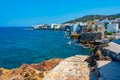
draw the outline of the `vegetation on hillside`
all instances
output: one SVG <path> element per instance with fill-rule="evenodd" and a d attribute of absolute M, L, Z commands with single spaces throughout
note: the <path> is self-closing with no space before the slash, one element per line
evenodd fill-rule
<path fill-rule="evenodd" d="M 76 18 L 76 19 L 65 22 L 63 23 L 70 23 L 81 22 L 85 22 L 91 20 L 102 20 L 106 18 L 108 18 L 110 20 L 114 20 L 116 18 L 120 18 L 120 12 L 119 14 L 111 15 L 87 15 L 80 18 Z"/>

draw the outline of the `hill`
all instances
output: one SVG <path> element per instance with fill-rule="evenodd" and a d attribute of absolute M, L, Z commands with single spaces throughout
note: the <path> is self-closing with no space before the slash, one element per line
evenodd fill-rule
<path fill-rule="evenodd" d="M 70 23 L 81 22 L 85 22 L 91 20 L 102 20 L 106 18 L 108 18 L 110 20 L 114 20 L 116 18 L 120 18 L 120 13 L 112 15 L 87 15 L 80 18 L 76 18 L 76 19 L 64 22 L 65 23 Z"/>

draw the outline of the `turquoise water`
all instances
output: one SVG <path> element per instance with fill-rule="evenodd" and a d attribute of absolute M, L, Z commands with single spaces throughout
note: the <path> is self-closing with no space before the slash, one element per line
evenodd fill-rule
<path fill-rule="evenodd" d="M 85 55 L 89 53 L 87 49 L 84 49 L 80 47 L 76 44 L 72 45 L 66 45 L 66 42 L 67 44 L 69 40 L 65 38 L 64 37 L 65 32 L 60 31 L 40 30 L 32 30 L 28 28 L 10 28 L 6 27 L 6 28 L 1 27 L 0 30 L 0 67 L 9 68 L 7 69 L 15 68 L 19 67 L 21 64 L 25 64 L 38 63 L 45 60 L 52 58 L 64 58 L 72 56 L 81 54 Z"/>

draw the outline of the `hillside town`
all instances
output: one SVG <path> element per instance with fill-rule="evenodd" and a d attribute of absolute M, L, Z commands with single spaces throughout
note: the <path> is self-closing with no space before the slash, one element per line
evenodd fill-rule
<path fill-rule="evenodd" d="M 86 32 L 87 29 L 89 29 L 88 32 L 109 32 L 116 33 L 116 34 L 120 33 L 120 18 L 116 18 L 115 20 L 108 20 L 107 18 L 104 20 L 96 20 L 84 22 L 69 23 L 61 24 L 44 24 L 36 25 L 32 25 L 33 29 L 43 29 L 50 30 L 48 29 L 53 30 L 62 30 L 60 29 L 65 30 L 70 29 L 74 31 L 76 30 L 80 32 L 78 33 L 82 32 Z"/>
<path fill-rule="evenodd" d="M 89 28 L 87 29 L 91 28 L 92 29 L 91 32 L 96 32 L 94 31 L 98 32 L 102 32 L 101 31 L 107 32 L 120 33 L 120 18 L 116 18 L 115 20 L 108 20 L 107 18 L 103 20 L 92 20 L 85 22 L 78 22 L 72 23 L 58 24 L 47 24 L 33 25 L 32 26 L 33 29 L 43 29 L 50 30 L 48 29 L 53 30 L 58 30 L 63 29 L 61 30 L 66 30 L 69 28 L 67 27 L 71 27 L 68 29 L 72 28 L 70 29 L 74 31 L 76 30 L 80 30 L 81 33 L 83 31 L 84 33 L 85 28 Z"/>
<path fill-rule="evenodd" d="M 48 24 L 36 25 L 32 25 L 33 29 L 36 30 L 57 30 L 66 31 L 65 37 L 70 38 L 75 38 L 73 39 L 77 38 L 78 39 L 79 37 L 82 42 L 83 40 L 86 41 L 86 40 L 91 41 L 99 41 L 104 40 L 104 42 L 109 42 L 110 39 L 110 41 L 116 39 L 118 39 L 120 37 L 119 33 L 120 35 L 120 18 L 116 18 L 115 20 L 108 20 L 107 18 L 103 20 L 96 20 L 84 22 L 67 23 L 63 24 Z"/>

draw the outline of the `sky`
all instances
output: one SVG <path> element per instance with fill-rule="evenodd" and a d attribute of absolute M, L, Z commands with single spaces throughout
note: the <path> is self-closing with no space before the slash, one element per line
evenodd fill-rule
<path fill-rule="evenodd" d="M 86 15 L 95 14 L 109 15 L 114 14 L 120 13 L 120 0 L 0 0 L 0 25 L 1 27 L 16 26 L 29 26 L 34 25 L 41 24 L 62 23 L 67 21 L 70 20 L 81 17 Z"/>

